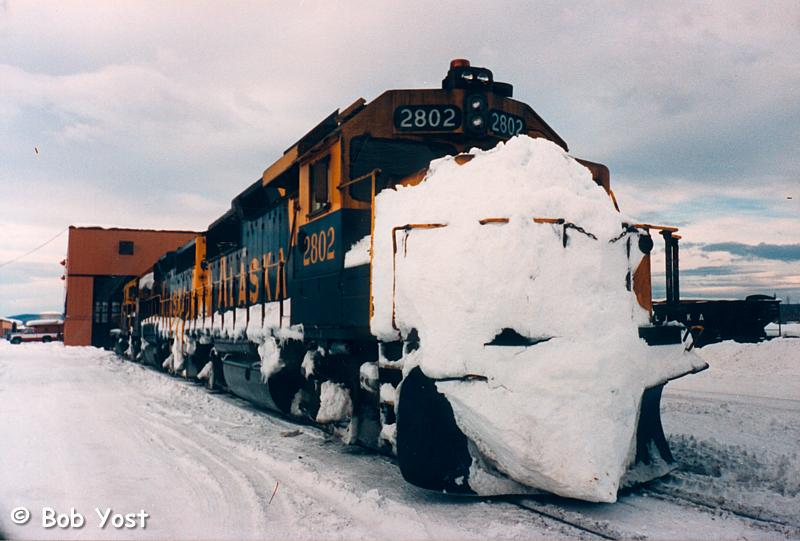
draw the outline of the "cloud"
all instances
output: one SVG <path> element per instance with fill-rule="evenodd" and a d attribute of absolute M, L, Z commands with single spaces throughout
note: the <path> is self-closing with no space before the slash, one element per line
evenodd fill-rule
<path fill-rule="evenodd" d="M 464 57 L 492 69 L 497 79 L 514 83 L 516 98 L 530 104 L 569 144 L 574 155 L 606 163 L 623 210 L 643 221 L 680 225 L 686 243 L 792 244 L 800 223 L 800 160 L 795 147 L 800 135 L 800 3 L 776 0 L 767 8 L 746 0 L 718 3 L 585 2 L 578 5 L 554 1 L 485 3 L 445 0 L 435 3 L 356 0 L 345 5 L 327 2 L 195 2 L 189 10 L 183 4 L 32 1 L 0 1 L 0 79 L 4 88 L 0 96 L 0 220 L 4 232 L 0 262 L 23 253 L 70 223 L 180 229 L 204 229 L 294 141 L 334 109 L 393 88 L 437 87 L 451 58 Z M 685 269 L 728 266 L 742 270 L 748 262 L 743 255 L 686 247 L 681 254 Z M 32 304 L 23 310 L 38 310 L 33 289 L 0 292 L 0 310 L 26 296 Z M 34 262 L 59 261 L 65 246 L 55 243 L 31 257 Z M 796 273 L 796 267 L 776 267 L 782 261 L 759 259 L 776 272 Z M 42 288 L 39 302 L 52 307 L 52 290 Z M 748 267 L 746 273 L 755 281 L 765 276 Z M 715 287 L 710 280 L 696 287 Z"/>
<path fill-rule="evenodd" d="M 796 297 L 800 292 L 800 260 L 767 259 L 748 255 L 742 255 L 725 250 L 706 250 L 706 243 L 682 243 L 680 251 L 680 289 L 682 298 L 743 298 L 751 294 L 762 293 Z M 654 295 L 663 297 L 665 279 L 663 249 L 657 242 L 652 261 Z"/>
<path fill-rule="evenodd" d="M 687 269 L 682 269 L 680 272 L 681 277 L 686 277 L 699 276 L 703 277 L 716 276 L 729 276 L 737 273 L 737 269 L 732 266 L 705 266 L 703 267 L 699 267 Z"/>
<path fill-rule="evenodd" d="M 734 242 L 723 242 L 704 245 L 702 249 L 709 252 L 720 251 L 742 256 L 785 261 L 800 261 L 800 244 L 793 244 L 781 245 L 761 243 L 757 245 L 751 245 Z"/>
<path fill-rule="evenodd" d="M 57 262 L 49 263 L 33 263 L 19 262 L 0 269 L 0 317 L 18 313 L 41 311 L 55 311 L 62 312 L 64 307 L 64 283 L 60 278 L 64 269 Z"/>

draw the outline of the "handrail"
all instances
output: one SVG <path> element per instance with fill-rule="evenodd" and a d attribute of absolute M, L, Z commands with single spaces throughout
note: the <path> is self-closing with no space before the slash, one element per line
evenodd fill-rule
<path fill-rule="evenodd" d="M 655 225 L 653 224 L 642 223 L 638 224 L 629 224 L 636 228 L 653 229 L 661 231 L 678 232 L 679 228 L 672 226 Z"/>
<path fill-rule="evenodd" d="M 597 236 L 574 223 L 566 221 L 564 218 L 540 217 L 533 217 L 532 219 L 534 223 L 541 224 L 563 225 L 562 238 L 563 247 L 566 247 L 568 238 L 566 234 L 566 229 L 572 229 L 581 233 L 597 241 Z M 480 224 L 484 225 L 492 223 L 509 223 L 510 218 L 502 217 L 491 217 L 478 220 Z"/>
<path fill-rule="evenodd" d="M 337 189 L 342 190 L 352 185 L 373 177 L 382 172 L 382 169 L 376 168 L 371 171 L 354 179 L 351 179 L 337 186 Z"/>
<path fill-rule="evenodd" d="M 479 222 L 481 225 L 485 225 L 491 223 L 509 223 L 509 218 L 505 218 L 491 217 L 492 218 L 488 218 L 480 219 Z"/>
<path fill-rule="evenodd" d="M 393 252 L 392 269 L 392 326 L 395 330 L 399 330 L 396 321 L 396 259 L 398 246 L 396 232 L 403 231 L 407 232 L 416 229 L 433 229 L 445 227 L 448 224 L 440 223 L 417 223 L 415 224 L 408 224 L 392 228 L 392 248 Z M 539 224 L 551 224 L 563 226 L 562 237 L 563 246 L 566 247 L 567 238 L 566 233 L 566 229 L 573 229 L 597 241 L 597 237 L 591 233 L 571 222 L 567 222 L 564 218 L 538 217 L 533 217 L 533 222 Z M 489 217 L 478 220 L 481 225 L 496 223 L 504 224 L 509 222 L 511 218 L 503 217 Z M 407 249 L 407 245 L 404 245 L 404 249 Z"/>
<path fill-rule="evenodd" d="M 392 244 L 393 248 L 392 273 L 392 326 L 395 330 L 399 330 L 396 324 L 396 309 L 395 305 L 396 285 L 396 264 L 397 244 L 396 231 L 403 231 L 407 232 L 414 229 L 433 229 L 446 227 L 448 224 L 436 223 L 420 223 L 418 224 L 408 224 L 401 226 L 394 227 L 392 230 Z"/>

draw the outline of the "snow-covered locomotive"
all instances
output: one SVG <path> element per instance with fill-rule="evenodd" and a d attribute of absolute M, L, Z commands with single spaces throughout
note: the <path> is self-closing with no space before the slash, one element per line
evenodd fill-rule
<path fill-rule="evenodd" d="M 660 423 L 660 395 L 665 381 L 706 367 L 682 342 L 681 327 L 651 325 L 650 230 L 618 213 L 606 166 L 569 157 L 566 143 L 527 105 L 512 98 L 512 85 L 494 81 L 492 72 L 455 59 L 439 89 L 387 91 L 368 104 L 362 99 L 329 116 L 292 146 L 232 202 L 231 208 L 192 242 L 162 257 L 149 272 L 126 286 L 121 349 L 146 362 L 232 392 L 259 405 L 304 421 L 318 422 L 347 441 L 396 454 L 405 479 L 425 488 L 471 494 L 515 493 L 542 490 L 595 501 L 614 501 L 619 485 L 663 475 L 672 461 Z M 671 247 L 673 229 L 658 227 Z"/>

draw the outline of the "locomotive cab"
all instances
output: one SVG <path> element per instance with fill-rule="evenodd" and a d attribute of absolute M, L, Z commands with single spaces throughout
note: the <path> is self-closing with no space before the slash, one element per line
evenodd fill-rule
<path fill-rule="evenodd" d="M 490 149 L 500 142 L 519 134 L 549 139 L 566 150 L 566 142 L 528 105 L 512 99 L 513 89 L 510 84 L 497 82 L 490 70 L 471 66 L 467 60 L 453 60 L 440 89 L 398 90 L 387 91 L 368 104 L 361 98 L 341 112 L 334 112 L 291 147 L 278 162 L 264 172 L 264 185 L 274 185 L 290 162 L 298 166 L 296 194 L 293 199 L 291 244 L 293 255 L 286 260 L 290 271 L 292 324 L 303 324 L 306 337 L 323 340 L 370 340 L 369 317 L 368 267 L 352 264 L 352 260 L 364 261 L 365 257 L 345 257 L 352 249 L 363 250 L 371 233 L 372 199 L 386 188 L 409 183 L 435 159 L 460 154 L 472 148 Z M 610 192 L 608 169 L 604 165 L 581 161 L 590 170 L 596 182 Z"/>

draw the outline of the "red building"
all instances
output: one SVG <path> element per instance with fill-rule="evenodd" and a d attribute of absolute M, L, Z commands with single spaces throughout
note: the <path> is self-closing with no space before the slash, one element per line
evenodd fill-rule
<path fill-rule="evenodd" d="M 168 251 L 174 250 L 194 238 L 197 233 L 188 231 L 172 231 L 70 226 L 69 233 L 66 266 L 66 289 L 64 339 L 65 345 L 89 345 L 102 346 L 108 343 L 109 331 L 117 326 L 122 298 L 122 287 L 130 279 L 143 273 Z"/>

